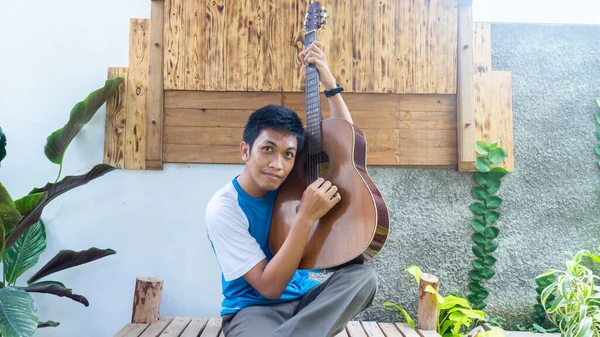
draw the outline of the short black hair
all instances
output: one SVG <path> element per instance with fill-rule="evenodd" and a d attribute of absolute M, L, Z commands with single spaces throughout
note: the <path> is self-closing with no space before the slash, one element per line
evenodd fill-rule
<path fill-rule="evenodd" d="M 249 144 L 251 150 L 255 141 L 261 132 L 266 129 L 286 132 L 296 135 L 298 146 L 298 152 L 302 148 L 304 141 L 304 129 L 301 120 L 295 112 L 289 109 L 279 105 L 267 105 L 253 112 L 248 119 L 243 135 L 243 141 Z"/>

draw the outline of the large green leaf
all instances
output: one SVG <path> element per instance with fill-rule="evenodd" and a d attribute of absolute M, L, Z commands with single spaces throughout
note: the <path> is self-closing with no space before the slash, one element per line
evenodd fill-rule
<path fill-rule="evenodd" d="M 490 178 L 497 179 L 499 179 L 505 176 L 508 172 L 507 170 L 501 167 L 496 167 L 492 169 L 491 169 L 489 173 L 488 173 Z"/>
<path fill-rule="evenodd" d="M 481 157 L 477 157 L 476 160 L 476 169 L 480 172 L 489 172 L 490 170 L 490 162 L 487 158 Z"/>
<path fill-rule="evenodd" d="M 22 289 L 14 287 L 5 287 L 0 289 L 0 331 L 3 337 L 29 337 L 33 336 L 36 330 L 38 322 L 37 315 L 37 307 L 32 297 Z"/>
<path fill-rule="evenodd" d="M 495 239 L 498 235 L 499 233 L 499 229 L 496 227 L 490 226 L 485 229 L 484 234 L 486 238 L 491 240 Z"/>
<path fill-rule="evenodd" d="M 484 204 L 479 202 L 474 202 L 469 206 L 472 212 L 477 215 L 484 215 L 485 213 L 486 208 Z"/>
<path fill-rule="evenodd" d="M 59 271 L 91 262 L 110 255 L 117 254 L 113 249 L 99 249 L 94 247 L 87 250 L 77 252 L 70 250 L 62 250 L 26 282 L 30 284 L 44 277 Z"/>
<path fill-rule="evenodd" d="M 79 131 L 89 122 L 96 112 L 117 89 L 124 79 L 120 77 L 106 80 L 104 87 L 96 90 L 89 94 L 83 101 L 79 102 L 72 108 L 68 122 L 61 128 L 55 131 L 47 137 L 47 142 L 44 149 L 46 157 L 53 163 L 61 165 L 67 148 Z"/>
<path fill-rule="evenodd" d="M 477 141 L 476 144 L 476 152 L 481 155 L 483 156 L 487 156 L 490 149 L 490 145 L 487 142 L 483 141 Z"/>
<path fill-rule="evenodd" d="M 40 255 L 46 250 L 46 236 L 45 227 L 41 219 L 39 221 L 27 230 L 7 251 L 4 257 L 4 273 L 7 284 L 13 285 L 19 277 L 37 263 Z"/>
<path fill-rule="evenodd" d="M 478 200 L 485 201 L 488 196 L 488 192 L 487 191 L 484 187 L 480 186 L 477 186 L 472 188 L 472 194 L 474 198 Z"/>
<path fill-rule="evenodd" d="M 23 217 L 16 207 L 16 206 L 10 195 L 3 185 L 0 182 L 0 218 L 5 226 L 6 233 L 10 233 L 12 230 Z M 1 237 L 0 240 L 1 243 Z"/>
<path fill-rule="evenodd" d="M 482 232 L 486 229 L 485 224 L 482 219 L 478 218 L 477 218 L 470 220 L 470 223 L 473 229 L 477 232 Z"/>
<path fill-rule="evenodd" d="M 387 302 L 387 301 L 383 303 L 383 306 L 390 306 L 395 308 L 402 313 L 407 323 L 413 328 L 415 328 L 415 324 L 413 319 L 410 316 L 406 310 L 400 306 L 396 304 L 389 302 Z"/>
<path fill-rule="evenodd" d="M 6 136 L 2 130 L 1 126 L 0 129 L 0 162 L 5 158 L 7 153 L 6 149 L 7 143 Z"/>
<path fill-rule="evenodd" d="M 495 164 L 499 164 L 503 162 L 506 156 L 506 150 L 502 148 L 496 148 L 489 152 L 489 159 L 491 163 Z"/>
<path fill-rule="evenodd" d="M 67 176 L 57 183 L 49 183 L 43 188 L 31 190 L 30 194 L 43 193 L 43 196 L 38 200 L 39 204 L 17 224 L 14 230 L 7 240 L 7 247 L 10 247 L 19 237 L 39 220 L 44 207 L 51 201 L 58 196 L 70 190 L 83 185 L 115 169 L 115 167 L 105 164 L 98 164 L 87 173 L 83 175 L 75 176 Z"/>
<path fill-rule="evenodd" d="M 498 208 L 502 204 L 502 200 L 500 197 L 496 196 L 490 196 L 485 200 L 485 204 L 487 208 L 492 209 Z"/>
<path fill-rule="evenodd" d="M 51 294 L 62 297 L 67 297 L 73 300 L 82 304 L 87 307 L 89 306 L 89 302 L 83 295 L 73 294 L 72 289 L 67 288 L 63 285 L 59 285 L 54 283 L 41 283 L 31 285 L 22 289 L 26 290 L 24 291 L 31 292 L 44 293 Z"/>
<path fill-rule="evenodd" d="M 488 179 L 487 190 L 490 195 L 491 195 L 497 192 L 499 189 L 501 185 L 501 181 L 498 179 L 494 178 L 489 180 Z"/>
<path fill-rule="evenodd" d="M 59 322 L 51 321 L 47 321 L 45 322 L 38 322 L 38 328 L 51 327 L 56 327 L 60 325 L 60 323 Z"/>
<path fill-rule="evenodd" d="M 476 172 L 474 175 L 476 182 L 481 185 L 485 187 L 487 184 L 488 175 L 489 173 L 480 172 Z"/>
<path fill-rule="evenodd" d="M 498 212 L 490 210 L 486 210 L 484 218 L 486 223 L 488 224 L 492 224 L 496 222 L 499 219 L 500 215 Z"/>

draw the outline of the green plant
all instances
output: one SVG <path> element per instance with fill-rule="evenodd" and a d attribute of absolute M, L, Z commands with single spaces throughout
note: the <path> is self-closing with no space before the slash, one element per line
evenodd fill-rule
<path fill-rule="evenodd" d="M 470 282 L 468 286 L 471 293 L 466 297 L 475 309 L 482 310 L 488 305 L 483 301 L 488 297 L 489 293 L 483 284 L 484 280 L 492 278 L 495 274 L 493 267 L 497 260 L 492 255 L 499 245 L 495 240 L 501 231 L 494 225 L 501 215 L 495 210 L 501 206 L 503 200 L 494 194 L 499 190 L 501 183 L 501 178 L 505 176 L 507 172 L 503 167 L 490 168 L 492 164 L 502 164 L 507 152 L 499 146 L 499 141 L 490 144 L 484 141 L 477 141 L 476 150 L 479 155 L 476 159 L 476 167 L 477 171 L 474 176 L 477 186 L 472 188 L 472 197 L 477 200 L 469 206 L 475 217 L 470 222 L 471 226 L 475 232 L 471 237 L 475 244 L 472 247 L 472 251 L 476 258 L 472 262 L 473 269 L 469 271 Z"/>
<path fill-rule="evenodd" d="M 0 162 L 5 158 L 7 153 L 6 150 L 7 142 L 6 137 L 2 130 L 2 128 L 0 128 Z"/>
<path fill-rule="evenodd" d="M 456 294 L 451 294 L 444 297 L 437 292 L 434 288 L 428 285 L 425 290 L 430 293 L 435 294 L 438 302 L 437 313 L 437 333 L 444 337 L 462 337 L 467 335 L 475 322 L 481 321 L 485 321 L 485 315 L 483 311 L 473 309 L 467 300 Z M 383 307 L 392 307 L 401 312 L 407 322 L 411 327 L 415 328 L 415 323 L 406 310 L 399 305 L 388 301 L 383 303 Z M 494 337 L 503 336 L 502 331 L 495 327 L 488 331 L 485 331 L 479 327 L 480 332 L 474 335 L 477 337 Z M 413 275 L 419 286 L 420 282 L 421 269 L 417 266 L 412 266 L 404 270 Z"/>
<path fill-rule="evenodd" d="M 74 293 L 62 283 L 54 281 L 39 281 L 43 278 L 57 272 L 93 261 L 117 253 L 111 249 L 99 249 L 94 247 L 83 251 L 62 250 L 28 279 L 26 287 L 17 285 L 20 276 L 37 264 L 40 256 L 46 250 L 46 229 L 41 217 L 44 207 L 57 197 L 75 188 L 83 185 L 115 169 L 110 165 L 98 164 L 85 174 L 77 176 L 67 176 L 59 181 L 64 155 L 71 141 L 96 112 L 115 91 L 124 78 L 106 80 L 104 87 L 90 93 L 85 99 L 74 106 L 67 123 L 48 137 L 45 148 L 45 155 L 52 162 L 60 165 L 59 174 L 54 183 L 47 183 L 43 188 L 34 188 L 26 195 L 14 201 L 4 186 L 0 182 L 0 256 L 3 266 L 3 279 L 0 285 L 0 332 L 2 337 L 32 337 L 38 327 L 56 326 L 60 323 L 54 321 L 40 322 L 38 318 L 37 306 L 30 293 L 44 293 L 72 299 L 88 307 L 89 303 L 85 297 Z M 0 154 L 4 153 L 4 144 L 0 141 Z M 4 134 L 0 134 L 0 139 L 4 139 Z"/>
<path fill-rule="evenodd" d="M 553 327 L 545 327 L 543 326 L 548 325 L 548 321 L 546 312 L 542 304 L 541 299 L 541 295 L 543 290 L 557 279 L 554 274 L 549 274 L 542 277 L 537 277 L 536 279 L 537 289 L 536 287 L 537 297 L 537 302 L 534 306 L 534 309 L 531 315 L 532 322 L 532 326 L 528 327 L 517 325 L 517 328 L 522 331 L 538 332 L 543 333 L 548 333 L 557 332 L 559 328 Z M 553 301 L 555 297 L 553 294 L 548 297 L 548 301 Z"/>
<path fill-rule="evenodd" d="M 600 336 L 600 292 L 596 283 L 600 280 L 591 270 L 582 264 L 582 259 L 586 257 L 600 263 L 600 257 L 585 250 L 580 250 L 566 262 L 567 270 L 550 270 L 538 276 L 538 278 L 543 278 L 553 274 L 557 279 L 545 287 L 541 294 L 541 303 L 551 321 L 555 323 L 563 336 L 570 337 L 587 337 Z"/>

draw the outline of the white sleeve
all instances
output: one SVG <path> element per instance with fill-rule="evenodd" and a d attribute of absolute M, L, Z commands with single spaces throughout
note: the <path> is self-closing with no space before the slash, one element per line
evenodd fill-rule
<path fill-rule="evenodd" d="M 211 242 L 224 277 L 227 282 L 238 278 L 242 276 L 252 269 L 255 265 L 266 257 L 259 245 L 249 232 L 249 225 L 248 220 L 244 212 L 236 205 L 230 205 L 227 203 L 218 202 L 214 203 L 210 203 L 206 211 L 206 226 L 207 234 Z"/>

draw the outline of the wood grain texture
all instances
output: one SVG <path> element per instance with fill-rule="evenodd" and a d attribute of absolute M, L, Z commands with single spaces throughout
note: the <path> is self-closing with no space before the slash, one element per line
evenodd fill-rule
<path fill-rule="evenodd" d="M 374 69 L 374 7 L 376 3 L 371 1 L 352 0 L 353 12 L 354 17 L 352 46 L 353 62 L 353 79 L 352 92 L 374 92 L 374 86 L 373 77 Z"/>
<path fill-rule="evenodd" d="M 353 13 L 353 8 L 351 2 L 347 0 L 335 0 L 330 2 L 332 6 L 331 7 L 329 28 L 335 38 L 330 44 L 327 56 L 329 65 L 333 75 L 337 79 L 338 83 L 348 91 L 352 91 L 353 85 L 353 65 L 352 42 L 353 27 L 352 23 Z"/>
<path fill-rule="evenodd" d="M 164 88 L 168 90 L 175 89 L 185 89 L 185 69 L 187 65 L 184 63 L 187 59 L 186 54 L 186 47 L 187 43 L 185 33 L 183 29 L 184 17 L 184 0 L 165 0 L 164 5 Z M 193 41 L 188 42 L 193 44 Z"/>
<path fill-rule="evenodd" d="M 173 320 L 173 317 L 167 316 L 160 316 L 157 321 L 149 325 L 149 327 L 138 337 L 155 337 L 160 335 Z"/>
<path fill-rule="evenodd" d="M 105 128 L 104 141 L 104 158 L 103 162 L 112 166 L 120 168 L 124 167 L 125 138 L 127 111 L 126 105 L 127 97 L 127 76 L 128 68 L 109 67 L 107 78 L 111 79 L 119 77 L 125 78 L 114 95 L 108 98 L 106 104 Z"/>
<path fill-rule="evenodd" d="M 372 82 L 374 82 L 373 87 L 373 91 L 379 93 L 392 93 L 397 92 L 398 84 L 399 63 L 397 62 L 396 51 L 396 44 L 393 43 L 396 30 L 396 24 L 395 17 L 397 0 L 381 0 L 375 3 L 373 24 L 375 28 L 373 32 L 374 36 L 373 40 L 374 58 L 373 65 L 374 65 Z"/>
<path fill-rule="evenodd" d="M 221 331 L 221 323 L 222 321 L 220 317 L 212 317 L 214 318 L 210 318 L 206 326 L 206 327 L 200 336 L 201 337 L 216 337 Z"/>
<path fill-rule="evenodd" d="M 369 337 L 387 337 L 378 326 L 377 322 L 371 321 L 362 321 L 361 324 L 362 325 L 364 330 Z"/>
<path fill-rule="evenodd" d="M 389 323 L 381 322 L 378 324 L 381 330 L 384 334 L 387 337 L 403 337 L 403 336 L 396 327 L 393 323 Z"/>
<path fill-rule="evenodd" d="M 162 169 L 163 108 L 164 100 L 163 58 L 164 54 L 163 47 L 163 35 L 164 1 L 152 1 L 151 6 L 149 59 L 148 80 L 148 115 L 146 121 L 146 143 L 145 166 L 148 169 Z"/>
<path fill-rule="evenodd" d="M 173 320 L 159 336 L 162 337 L 179 337 L 191 322 L 191 317 L 175 317 Z"/>
<path fill-rule="evenodd" d="M 476 136 L 474 97 L 473 60 L 473 36 L 472 9 L 471 5 L 460 4 L 458 11 L 458 66 L 457 75 L 458 79 L 457 98 L 457 124 L 458 150 L 458 164 L 459 170 L 463 170 L 466 165 L 470 166 L 474 165 L 476 156 L 475 148 Z"/>
<path fill-rule="evenodd" d="M 127 94 L 127 107 L 126 128 L 124 166 L 125 169 L 145 169 L 146 141 L 146 131 L 147 105 L 149 54 L 148 48 L 150 23 L 150 19 L 130 19 L 130 37 L 128 77 L 127 85 L 128 89 Z"/>
<path fill-rule="evenodd" d="M 190 323 L 183 332 L 180 337 L 196 337 L 204 330 L 209 319 L 208 317 L 197 317 L 192 319 Z"/>
<path fill-rule="evenodd" d="M 184 87 L 176 89 L 197 90 L 205 90 L 205 77 L 207 38 L 205 31 L 206 25 L 206 2 L 195 0 L 184 0 L 183 11 L 184 20 L 183 29 L 183 35 L 185 40 L 183 58 L 185 69 L 183 69 Z"/>
<path fill-rule="evenodd" d="M 227 38 L 225 39 L 226 51 L 225 56 L 226 85 L 227 91 L 246 91 L 248 88 L 247 68 L 248 64 L 247 60 L 248 56 L 248 14 L 250 1 L 246 0 L 241 0 L 237 1 L 229 1 L 225 7 L 226 17 L 226 30 Z"/>
<path fill-rule="evenodd" d="M 226 31 L 225 0 L 206 0 L 205 30 L 206 42 L 206 61 L 204 69 L 205 71 L 205 90 L 210 91 L 223 91 L 227 89 L 225 61 L 225 45 Z"/>
<path fill-rule="evenodd" d="M 265 37 L 268 23 L 268 10 L 266 9 L 268 0 L 251 1 L 247 7 L 248 13 L 248 31 L 247 54 L 248 73 L 247 74 L 247 85 L 248 91 L 264 91 L 266 82 L 267 70 L 267 41 Z"/>

